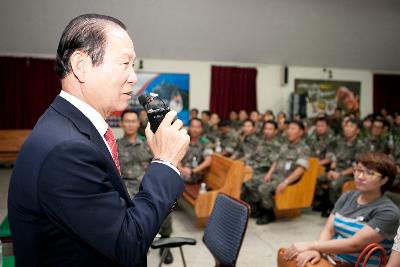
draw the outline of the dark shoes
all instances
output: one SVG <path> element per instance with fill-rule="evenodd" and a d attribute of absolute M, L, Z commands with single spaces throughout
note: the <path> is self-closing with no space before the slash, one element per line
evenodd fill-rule
<path fill-rule="evenodd" d="M 256 224 L 259 225 L 263 225 L 267 224 L 276 220 L 275 214 L 274 214 L 273 210 L 264 210 L 263 214 L 256 220 Z"/>
<path fill-rule="evenodd" d="M 160 256 L 162 256 L 164 252 L 165 249 L 166 251 L 166 255 L 163 262 L 165 264 L 171 264 L 173 261 L 173 256 L 169 248 L 161 248 L 159 254 L 160 252 Z"/>

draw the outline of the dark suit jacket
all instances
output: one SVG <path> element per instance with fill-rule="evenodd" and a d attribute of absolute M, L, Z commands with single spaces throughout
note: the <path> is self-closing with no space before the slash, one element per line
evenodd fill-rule
<path fill-rule="evenodd" d="M 21 149 L 10 181 L 8 205 L 10 225 L 13 238 L 17 266 L 146 266 L 146 254 L 165 217 L 169 214 L 172 206 L 183 190 L 183 183 L 177 173 L 169 167 L 159 163 L 151 163 L 143 179 L 140 192 L 131 201 L 110 154 L 102 138 L 94 126 L 77 108 L 58 95 L 52 104 L 39 120 Z"/>

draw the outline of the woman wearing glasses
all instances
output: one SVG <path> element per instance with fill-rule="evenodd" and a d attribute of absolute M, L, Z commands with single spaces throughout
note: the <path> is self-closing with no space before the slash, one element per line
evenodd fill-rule
<path fill-rule="evenodd" d="M 336 263 L 336 266 L 354 266 L 357 260 L 359 254 L 369 243 L 380 243 L 389 253 L 399 224 L 400 212 L 396 205 L 382 193 L 390 188 L 392 184 L 397 172 L 395 163 L 385 154 L 377 152 L 369 152 L 361 155 L 358 160 L 353 169 L 354 173 L 354 178 L 357 190 L 344 193 L 337 201 L 317 241 L 295 243 L 285 250 L 284 257 L 287 261 L 296 258 L 297 266 L 305 266 L 307 262 L 315 263 L 319 261 L 322 256 L 326 258 L 332 263 Z M 371 257 L 368 263 L 368 266 L 378 265 L 378 257 Z"/>

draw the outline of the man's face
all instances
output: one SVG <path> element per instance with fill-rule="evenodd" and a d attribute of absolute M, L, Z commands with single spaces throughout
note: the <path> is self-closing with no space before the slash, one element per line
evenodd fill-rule
<path fill-rule="evenodd" d="M 259 119 L 259 113 L 255 111 L 252 111 L 250 114 L 250 119 L 255 122 L 257 122 Z"/>
<path fill-rule="evenodd" d="M 203 128 L 200 122 L 196 120 L 192 120 L 189 126 L 189 133 L 190 137 L 196 138 L 200 136 L 202 134 Z"/>
<path fill-rule="evenodd" d="M 270 123 L 266 123 L 263 130 L 264 136 L 265 138 L 269 140 L 273 138 L 276 135 L 277 131 L 277 130 L 274 125 Z"/>
<path fill-rule="evenodd" d="M 210 120 L 210 116 L 206 113 L 202 113 L 201 116 L 201 120 L 204 122 L 208 122 Z"/>
<path fill-rule="evenodd" d="M 225 134 L 226 134 L 230 131 L 230 127 L 228 126 L 223 126 L 219 127 L 219 129 L 220 133 Z"/>
<path fill-rule="evenodd" d="M 303 132 L 303 131 L 297 124 L 291 123 L 290 123 L 287 130 L 287 137 L 289 141 L 289 142 L 294 143 L 301 139 Z"/>
<path fill-rule="evenodd" d="M 231 111 L 229 115 L 229 119 L 232 121 L 234 121 L 238 119 L 238 115 L 235 111 Z"/>
<path fill-rule="evenodd" d="M 317 135 L 321 136 L 326 134 L 328 130 L 328 126 L 326 122 L 324 121 L 317 121 L 316 126 L 316 131 Z"/>
<path fill-rule="evenodd" d="M 131 97 L 132 90 L 132 86 L 137 82 L 137 78 L 133 68 L 133 63 L 136 56 L 132 41 L 125 30 L 116 26 L 106 26 L 107 42 L 103 62 L 101 65 L 91 67 L 85 70 L 85 78 L 83 94 L 86 101 L 104 116 L 106 116 L 115 111 L 123 111 L 128 105 L 128 101 Z"/>
<path fill-rule="evenodd" d="M 136 134 L 140 125 L 139 122 L 138 118 L 136 113 L 132 112 L 127 112 L 129 113 L 125 113 L 121 121 L 120 125 L 123 130 L 125 135 L 132 135 Z"/>
<path fill-rule="evenodd" d="M 190 118 L 197 118 L 198 114 L 199 113 L 195 110 L 191 110 L 190 113 Z"/>
<path fill-rule="evenodd" d="M 351 139 L 359 134 L 359 130 L 358 126 L 350 121 L 347 121 L 344 126 L 343 129 L 344 130 L 343 132 L 346 139 Z"/>
<path fill-rule="evenodd" d="M 371 132 L 372 136 L 376 137 L 380 137 L 383 133 L 384 127 L 383 123 L 380 121 L 374 121 L 372 125 Z"/>
<path fill-rule="evenodd" d="M 246 120 L 248 117 L 247 112 L 245 110 L 241 110 L 239 113 L 239 120 L 242 121 Z"/>
<path fill-rule="evenodd" d="M 243 131 L 244 135 L 248 135 L 252 134 L 255 130 L 253 125 L 250 121 L 246 121 L 243 125 Z"/>
<path fill-rule="evenodd" d="M 210 121 L 211 125 L 218 125 L 218 124 L 220 120 L 219 116 L 217 115 L 219 114 L 213 113 L 211 116 Z"/>

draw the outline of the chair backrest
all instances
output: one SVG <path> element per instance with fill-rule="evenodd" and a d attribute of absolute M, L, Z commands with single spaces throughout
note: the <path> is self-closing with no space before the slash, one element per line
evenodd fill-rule
<path fill-rule="evenodd" d="M 294 209 L 307 208 L 311 206 L 313 200 L 317 179 L 318 173 L 320 173 L 320 167 L 318 159 L 310 157 L 309 160 L 309 167 L 304 173 L 301 178 L 297 183 L 290 185 L 285 189 L 283 193 L 275 195 L 275 202 L 277 210 L 287 210 Z"/>
<path fill-rule="evenodd" d="M 247 227 L 250 209 L 248 204 L 240 200 L 235 199 L 225 194 L 220 193 L 217 197 L 213 210 L 206 226 L 203 238 L 203 241 L 211 253 L 214 257 L 216 262 L 216 266 L 235 266 L 241 246 Z"/>

